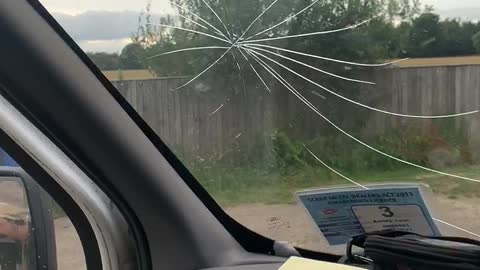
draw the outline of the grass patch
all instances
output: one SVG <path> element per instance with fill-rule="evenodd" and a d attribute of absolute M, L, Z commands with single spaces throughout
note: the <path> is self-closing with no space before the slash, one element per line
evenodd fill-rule
<path fill-rule="evenodd" d="M 269 204 L 287 204 L 295 202 L 294 193 L 299 190 L 340 185 L 349 185 L 348 181 L 322 168 L 307 167 L 288 175 L 278 173 L 266 172 L 249 168 L 238 168 L 231 170 L 207 169 L 194 172 L 209 193 L 223 206 L 231 206 L 256 203 Z M 459 179 L 452 178 L 418 170 L 413 168 L 393 171 L 373 172 L 364 172 L 349 174 L 351 178 L 363 184 L 376 183 L 421 183 L 428 184 L 436 194 L 440 194 L 453 199 L 464 197 L 480 197 L 480 184 Z M 480 166 L 450 168 L 447 172 L 466 176 L 480 178 Z"/>
<path fill-rule="evenodd" d="M 212 158 L 200 162 L 184 160 L 197 178 L 221 205 L 228 206 L 253 203 L 278 204 L 295 202 L 294 192 L 306 189 L 351 184 L 326 168 L 313 158 L 305 146 L 327 164 L 347 176 L 362 184 L 377 183 L 394 183 L 403 182 L 424 183 L 430 185 L 434 192 L 452 198 L 480 196 L 480 187 L 479 183 L 443 176 L 416 168 L 378 154 L 344 136 L 326 135 L 303 141 L 293 139 L 285 132 L 275 132 L 271 137 L 271 144 L 264 146 L 264 156 L 260 155 L 245 156 L 237 165 Z M 435 168 L 450 173 L 480 179 L 480 161 L 472 159 L 475 149 L 469 145 L 464 136 L 463 128 L 458 129 L 446 122 L 435 122 L 429 134 L 420 134 L 413 128 L 406 127 L 389 131 L 382 135 L 365 138 L 365 142 L 387 153 L 391 153 L 403 160 L 426 167 Z M 360 138 L 362 134 L 353 134 Z"/>

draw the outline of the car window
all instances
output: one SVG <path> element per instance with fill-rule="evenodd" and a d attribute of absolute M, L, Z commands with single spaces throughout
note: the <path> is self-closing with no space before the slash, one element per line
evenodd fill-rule
<path fill-rule="evenodd" d="M 6 270 L 55 269 L 65 269 L 82 270 L 86 269 L 86 263 L 82 245 L 76 230 L 72 223 L 61 207 L 32 179 L 26 176 L 16 162 L 4 151 L 0 149 L 0 269 Z"/>
<path fill-rule="evenodd" d="M 344 253 L 334 238 L 363 232 L 377 222 L 400 224 L 406 220 L 413 230 L 427 226 L 426 233 L 480 238 L 480 225 L 475 218 L 478 213 L 480 172 L 480 113 L 480 22 L 480 4 L 475 1 L 408 0 L 338 1 L 303 0 L 193 1 L 188 0 L 116 1 L 67 1 L 41 0 L 45 6 L 132 106 L 181 160 L 225 211 L 241 223 L 260 234 L 300 247 L 317 251 Z M 384 196 L 412 196 L 416 200 L 373 201 L 374 213 L 354 196 L 372 198 L 378 195 L 358 192 L 380 188 L 391 191 Z M 324 223 L 329 219 L 342 218 L 339 204 L 348 205 L 348 221 Z M 338 195 L 346 189 L 358 193 Z M 321 204 L 323 197 L 334 202 Z M 409 189 L 422 190 L 414 195 Z M 310 198 L 314 189 L 317 197 Z M 394 217 L 400 211 L 402 218 Z"/>

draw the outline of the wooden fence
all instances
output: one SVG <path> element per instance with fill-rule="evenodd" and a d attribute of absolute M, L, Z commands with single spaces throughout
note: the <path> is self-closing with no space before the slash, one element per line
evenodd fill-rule
<path fill-rule="evenodd" d="M 114 84 L 138 112 L 139 112 L 166 143 L 178 153 L 188 155 L 198 160 L 234 160 L 240 156 L 266 155 L 272 142 L 272 134 L 277 130 L 286 130 L 293 138 L 306 139 L 320 136 L 325 133 L 326 126 L 325 122 L 285 89 L 279 85 L 272 85 L 272 94 L 265 90 L 260 83 L 251 83 L 244 87 L 240 84 L 234 87 L 227 83 L 221 84 L 223 89 L 213 89 L 205 84 L 200 83 L 194 86 L 176 91 L 170 91 L 183 83 L 185 79 L 173 78 L 136 81 L 119 81 Z M 450 66 L 444 67 L 410 68 L 390 68 L 369 70 L 355 73 L 362 79 L 373 80 L 377 85 L 357 87 L 350 91 L 332 90 L 344 93 L 353 100 L 357 100 L 378 108 L 403 114 L 432 115 L 456 113 L 480 109 L 480 66 Z M 427 132 L 432 129 L 432 120 L 403 118 L 370 111 L 340 99 L 317 88 L 302 82 L 298 90 L 311 100 L 317 108 L 343 128 L 350 132 L 361 121 L 360 130 L 362 134 L 378 134 L 394 127 L 405 126 L 417 126 Z M 468 136 L 473 146 L 480 148 L 480 118 L 478 114 L 456 119 L 457 127 L 466 122 Z"/>

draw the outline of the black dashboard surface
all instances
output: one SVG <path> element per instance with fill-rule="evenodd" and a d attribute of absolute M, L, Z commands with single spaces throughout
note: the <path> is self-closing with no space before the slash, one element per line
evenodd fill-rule
<path fill-rule="evenodd" d="M 223 267 L 217 268 L 201 269 L 204 270 L 277 270 L 283 265 L 281 264 L 276 263 L 274 264 L 263 264 L 247 265 L 237 266 Z"/>

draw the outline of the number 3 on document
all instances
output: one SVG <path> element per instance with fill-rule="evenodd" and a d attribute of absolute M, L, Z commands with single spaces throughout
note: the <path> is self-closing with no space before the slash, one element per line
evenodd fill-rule
<path fill-rule="evenodd" d="M 384 206 L 380 206 L 377 208 L 383 211 L 383 213 L 381 214 L 383 217 L 390 218 L 394 217 L 394 213 L 392 212 L 390 207 Z"/>
<path fill-rule="evenodd" d="M 421 208 L 417 205 L 363 205 L 359 206 L 353 206 L 352 209 L 353 213 L 365 232 L 369 232 L 385 230 L 395 230 L 413 232 L 425 235 L 433 235 L 432 227 L 430 226 L 426 217 Z"/>

